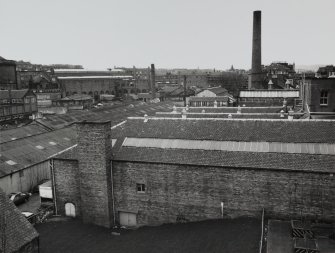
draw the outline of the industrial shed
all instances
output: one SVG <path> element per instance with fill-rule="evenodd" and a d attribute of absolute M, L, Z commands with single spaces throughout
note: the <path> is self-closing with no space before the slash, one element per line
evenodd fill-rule
<path fill-rule="evenodd" d="M 50 179 L 50 169 L 49 161 L 51 157 L 74 145 L 76 138 L 75 130 L 71 127 L 39 134 L 1 143 L 0 148 L 0 184 L 5 193 L 8 194 L 12 192 L 24 191 L 29 191 L 43 179 Z"/>

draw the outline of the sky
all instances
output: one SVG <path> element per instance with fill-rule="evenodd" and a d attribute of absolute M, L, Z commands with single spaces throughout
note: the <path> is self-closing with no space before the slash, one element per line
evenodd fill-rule
<path fill-rule="evenodd" d="M 147 67 L 153 62 L 157 68 L 205 68 L 228 69 L 232 64 L 236 68 L 251 69 L 252 31 L 253 10 L 262 10 L 262 64 L 268 64 L 275 61 L 294 62 L 298 65 L 321 64 L 335 64 L 335 0 L 132 0 L 0 0 L 0 56 L 7 59 L 28 61 L 38 64 L 79 64 L 89 69 L 104 69 L 116 66 L 135 67 Z"/>

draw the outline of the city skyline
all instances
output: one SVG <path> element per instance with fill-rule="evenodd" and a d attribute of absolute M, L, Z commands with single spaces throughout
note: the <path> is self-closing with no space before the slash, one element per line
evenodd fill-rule
<path fill-rule="evenodd" d="M 38 64 L 79 64 L 89 69 L 103 69 L 115 66 L 130 66 L 145 67 L 153 63 L 159 68 L 209 68 L 226 69 L 233 65 L 237 68 L 251 69 L 252 16 L 254 10 L 262 10 L 262 64 L 269 64 L 274 61 L 284 61 L 301 65 L 334 64 L 335 54 L 333 48 L 335 37 L 332 33 L 330 24 L 335 22 L 332 12 L 335 6 L 335 2 L 330 0 L 314 1 L 251 1 L 226 1 L 222 2 L 214 0 L 206 1 L 156 1 L 148 0 L 139 2 L 131 1 L 71 1 L 44 2 L 39 0 L 27 2 L 7 2 L 0 0 L 0 23 L 9 25 L 2 27 L 2 39 L 0 43 L 0 55 L 8 59 L 29 61 Z"/>

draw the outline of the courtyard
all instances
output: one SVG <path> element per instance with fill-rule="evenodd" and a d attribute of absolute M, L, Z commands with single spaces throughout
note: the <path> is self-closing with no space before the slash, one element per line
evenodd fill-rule
<path fill-rule="evenodd" d="M 253 218 L 226 219 L 220 220 L 212 220 L 189 223 L 169 224 L 153 227 L 141 227 L 137 229 L 130 230 L 130 229 L 115 230 L 118 234 L 112 233 L 112 230 L 97 226 L 88 224 L 84 224 L 79 220 L 74 219 L 64 220 L 57 220 L 57 218 L 44 223 L 36 225 L 36 229 L 40 235 L 40 253 L 73 252 L 71 253 L 79 252 L 83 253 L 87 252 L 99 252 L 103 253 L 111 252 L 115 253 L 120 252 L 134 252 L 138 253 L 145 252 L 201 252 L 254 253 L 258 252 L 261 228 L 261 221 Z"/>

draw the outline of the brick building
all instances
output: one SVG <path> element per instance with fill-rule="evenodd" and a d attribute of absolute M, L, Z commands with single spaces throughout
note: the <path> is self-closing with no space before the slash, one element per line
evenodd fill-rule
<path fill-rule="evenodd" d="M 314 113 L 328 113 L 335 112 L 335 78 L 316 78 L 312 79 L 305 80 L 305 81 L 301 88 L 302 98 L 304 102 L 304 109 L 309 112 Z"/>
<path fill-rule="evenodd" d="M 182 220 L 191 221 L 241 216 L 259 216 L 263 207 L 271 217 L 290 218 L 310 218 L 322 220 L 335 220 L 335 183 L 334 179 L 335 165 L 335 121 L 271 120 L 253 120 L 150 118 L 130 118 L 124 123 L 110 129 L 110 122 L 101 123 L 85 122 L 78 124 L 78 147 L 53 160 L 56 209 L 58 214 L 82 217 L 84 221 L 108 227 L 115 223 L 127 226 L 154 225 Z"/>

